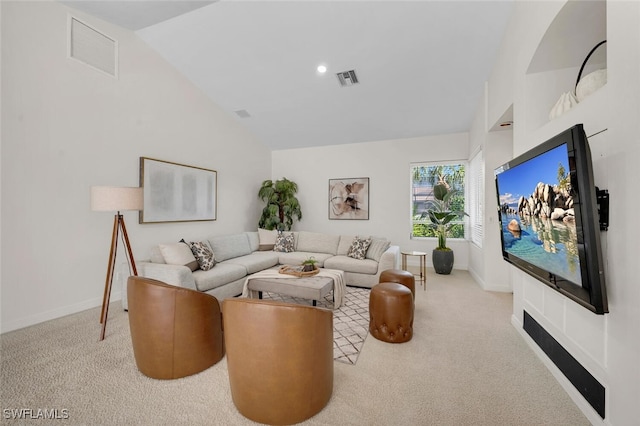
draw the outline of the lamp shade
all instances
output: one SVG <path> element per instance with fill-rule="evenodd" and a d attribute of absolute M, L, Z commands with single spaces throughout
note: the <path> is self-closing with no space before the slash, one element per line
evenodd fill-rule
<path fill-rule="evenodd" d="M 139 210 L 143 210 L 143 190 L 139 187 L 121 187 L 99 186 L 93 186 L 91 189 L 91 210 L 96 211 L 112 211 Z"/>

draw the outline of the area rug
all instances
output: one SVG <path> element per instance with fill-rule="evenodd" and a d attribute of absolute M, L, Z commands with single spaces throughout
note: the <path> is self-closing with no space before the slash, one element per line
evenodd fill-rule
<path fill-rule="evenodd" d="M 338 310 L 334 310 L 333 326 L 334 348 L 334 361 L 355 365 L 360 351 L 368 334 L 369 316 L 368 306 L 370 289 L 347 286 L 344 302 Z M 311 300 L 285 296 L 275 293 L 263 292 L 263 298 L 291 303 L 311 305 Z M 317 306 L 333 310 L 332 294 L 328 294 L 324 300 L 317 301 Z"/>

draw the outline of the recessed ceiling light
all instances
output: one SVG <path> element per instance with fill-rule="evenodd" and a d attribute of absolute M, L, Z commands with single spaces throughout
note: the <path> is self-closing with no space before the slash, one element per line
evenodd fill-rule
<path fill-rule="evenodd" d="M 327 70 L 327 67 L 324 65 L 320 65 L 317 67 L 317 71 L 322 74 L 323 72 L 324 74 Z"/>

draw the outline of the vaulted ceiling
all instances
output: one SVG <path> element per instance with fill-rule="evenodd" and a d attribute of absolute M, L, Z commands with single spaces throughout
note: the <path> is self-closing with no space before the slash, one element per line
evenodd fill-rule
<path fill-rule="evenodd" d="M 512 1 L 239 1 L 71 1 L 61 2 L 102 19 L 132 30 L 211 98 L 274 150 L 464 132 L 469 130 L 474 115 L 482 99 L 484 85 L 494 64 L 512 6 Z M 355 70 L 358 83 L 341 86 L 336 73 Z M 328 70 L 323 74 L 316 69 L 321 64 Z"/>

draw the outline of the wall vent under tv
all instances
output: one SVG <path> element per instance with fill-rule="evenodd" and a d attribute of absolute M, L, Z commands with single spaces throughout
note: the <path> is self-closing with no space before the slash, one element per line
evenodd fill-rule
<path fill-rule="evenodd" d="M 69 17 L 69 57 L 76 59 L 90 66 L 117 78 L 117 41 L 84 23 L 73 17 Z"/>
<path fill-rule="evenodd" d="M 602 418 L 605 419 L 606 388 L 546 330 L 525 310 L 523 313 L 523 328 L 526 332 L 576 389 Z"/>
<path fill-rule="evenodd" d="M 343 87 L 350 86 L 358 83 L 358 79 L 355 73 L 355 70 L 350 70 L 348 71 L 340 72 L 336 74 L 340 84 Z"/>

